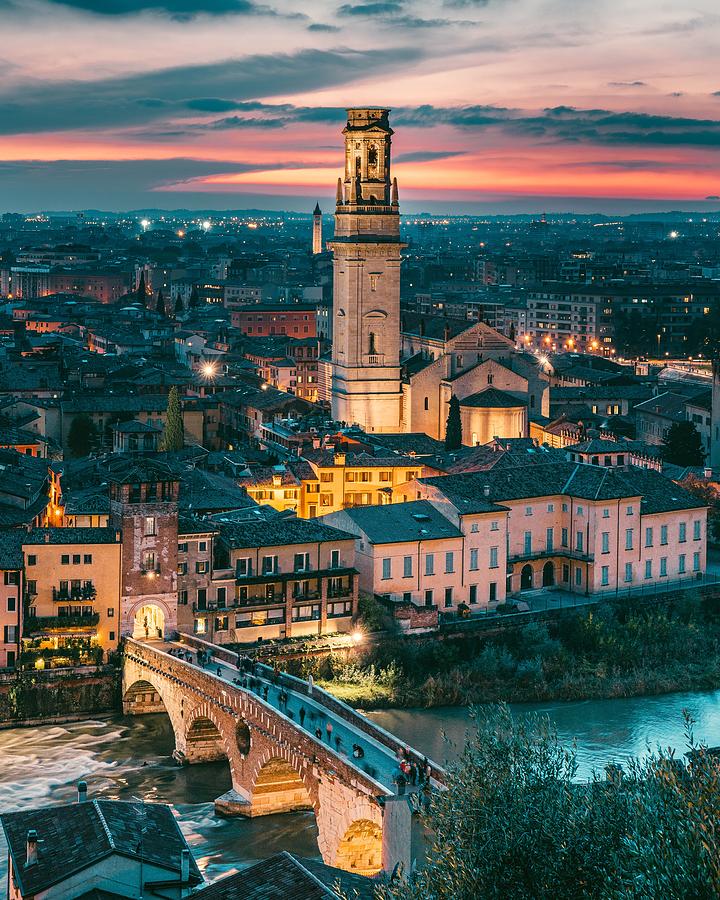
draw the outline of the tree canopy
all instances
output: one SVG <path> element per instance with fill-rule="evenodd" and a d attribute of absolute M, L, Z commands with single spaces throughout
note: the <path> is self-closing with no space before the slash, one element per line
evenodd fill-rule
<path fill-rule="evenodd" d="M 88 455 L 95 448 L 98 437 L 98 430 L 92 419 L 87 414 L 78 414 L 72 420 L 68 434 L 67 442 L 70 450 L 75 457 L 83 457 Z"/>
<path fill-rule="evenodd" d="M 184 446 L 184 428 L 181 403 L 177 387 L 173 385 L 169 391 L 165 426 L 160 440 L 159 451 L 180 451 Z"/>
<path fill-rule="evenodd" d="M 407 880 L 379 888 L 383 900 L 473 900 L 490 897 L 499 900 L 575 900 L 587 898 L 662 900 L 673 897 L 712 898 L 720 894 L 720 834 L 716 826 L 720 812 L 720 769 L 704 748 L 694 745 L 690 721 L 686 724 L 692 763 L 685 765 L 668 753 L 658 752 L 587 783 L 576 782 L 577 761 L 574 748 L 563 746 L 545 719 L 515 717 L 503 706 L 479 714 L 477 732 L 469 739 L 460 759 L 449 771 L 447 790 L 433 792 L 425 802 L 424 823 L 432 837 L 428 864 Z"/>
<path fill-rule="evenodd" d="M 446 450 L 458 450 L 462 445 L 462 425 L 460 411 L 460 402 L 454 394 L 449 401 L 449 410 L 446 423 L 445 446 Z"/>
<path fill-rule="evenodd" d="M 662 451 L 663 459 L 667 462 L 682 466 L 702 466 L 705 456 L 701 437 L 694 423 L 687 421 L 675 422 L 670 428 L 664 441 Z"/>

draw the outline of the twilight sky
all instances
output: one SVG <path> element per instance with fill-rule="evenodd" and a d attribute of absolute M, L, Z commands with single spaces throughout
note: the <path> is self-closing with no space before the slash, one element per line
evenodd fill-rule
<path fill-rule="evenodd" d="M 680 3 L 661 0 L 358 0 L 95 0 L 0 0 L 0 210 L 175 208 L 288 208 L 309 211 L 317 198 L 328 211 L 342 164 L 341 132 L 346 105 L 392 106 L 395 169 L 404 210 L 493 212 L 555 210 L 626 212 L 643 209 L 720 209 L 720 8 L 715 0 Z"/>

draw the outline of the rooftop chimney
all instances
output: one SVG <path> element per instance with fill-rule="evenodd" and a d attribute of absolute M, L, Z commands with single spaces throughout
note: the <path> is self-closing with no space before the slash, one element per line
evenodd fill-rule
<path fill-rule="evenodd" d="M 88 793 L 87 788 L 87 783 L 83 780 L 78 782 L 77 789 L 77 800 L 79 803 L 84 802 L 87 800 Z"/>
<path fill-rule="evenodd" d="M 189 882 L 190 868 L 190 854 L 188 849 L 184 848 L 181 852 L 181 865 L 180 880 L 182 884 L 186 884 Z"/>
<path fill-rule="evenodd" d="M 30 866 L 36 864 L 38 860 L 38 843 L 37 830 L 32 829 L 27 832 L 26 857 L 26 866 Z"/>
<path fill-rule="evenodd" d="M 483 488 L 483 494 L 485 497 L 489 497 L 490 493 L 490 487 L 487 483 Z"/>

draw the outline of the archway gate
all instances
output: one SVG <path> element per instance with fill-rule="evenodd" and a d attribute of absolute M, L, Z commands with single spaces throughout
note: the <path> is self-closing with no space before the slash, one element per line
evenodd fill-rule
<path fill-rule="evenodd" d="M 317 820 L 319 849 L 325 862 L 365 874 L 392 870 L 399 861 L 407 868 L 418 860 L 416 806 L 407 795 L 398 796 L 392 784 L 395 756 L 404 746 L 400 741 L 316 687 L 308 695 L 316 707 L 319 702 L 327 704 L 326 721 L 336 723 L 336 732 L 345 727 L 362 728 L 369 756 L 384 767 L 379 771 L 355 762 L 352 755 L 339 753 L 324 734 L 318 738 L 253 692 L 217 675 L 214 668 L 204 669 L 167 653 L 167 646 L 126 639 L 123 673 L 123 706 L 127 715 L 166 710 L 175 733 L 175 759 L 191 764 L 227 757 L 230 768 L 233 790 L 215 801 L 219 814 L 253 816 L 312 808 Z M 444 772 L 431 763 L 434 786 L 442 785 Z M 299 693 L 308 684 L 291 678 Z"/>

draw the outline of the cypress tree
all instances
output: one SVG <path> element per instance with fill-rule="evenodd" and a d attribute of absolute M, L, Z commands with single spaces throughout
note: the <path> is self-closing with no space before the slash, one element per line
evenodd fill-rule
<path fill-rule="evenodd" d="M 184 311 L 184 308 L 181 294 L 178 292 L 175 305 L 174 312 L 174 316 L 176 317 Z"/>
<path fill-rule="evenodd" d="M 170 389 L 168 396 L 168 402 L 165 427 L 162 434 L 159 447 L 160 451 L 180 451 L 184 446 L 184 429 L 180 399 L 177 387 L 173 385 Z"/>
<path fill-rule="evenodd" d="M 199 307 L 200 303 L 200 299 L 196 284 L 193 286 L 189 300 L 189 307 L 193 309 Z"/>
<path fill-rule="evenodd" d="M 161 288 L 158 293 L 156 304 L 156 309 L 157 313 L 164 317 L 166 316 L 166 311 L 163 293 Z"/>
<path fill-rule="evenodd" d="M 146 286 L 144 270 L 142 270 L 137 290 L 137 298 L 140 303 L 145 307 L 147 300 L 147 290 Z"/>
<path fill-rule="evenodd" d="M 458 450 L 462 445 L 462 427 L 460 411 L 460 402 L 454 394 L 449 401 L 449 411 L 446 424 L 445 447 L 448 450 Z"/>

